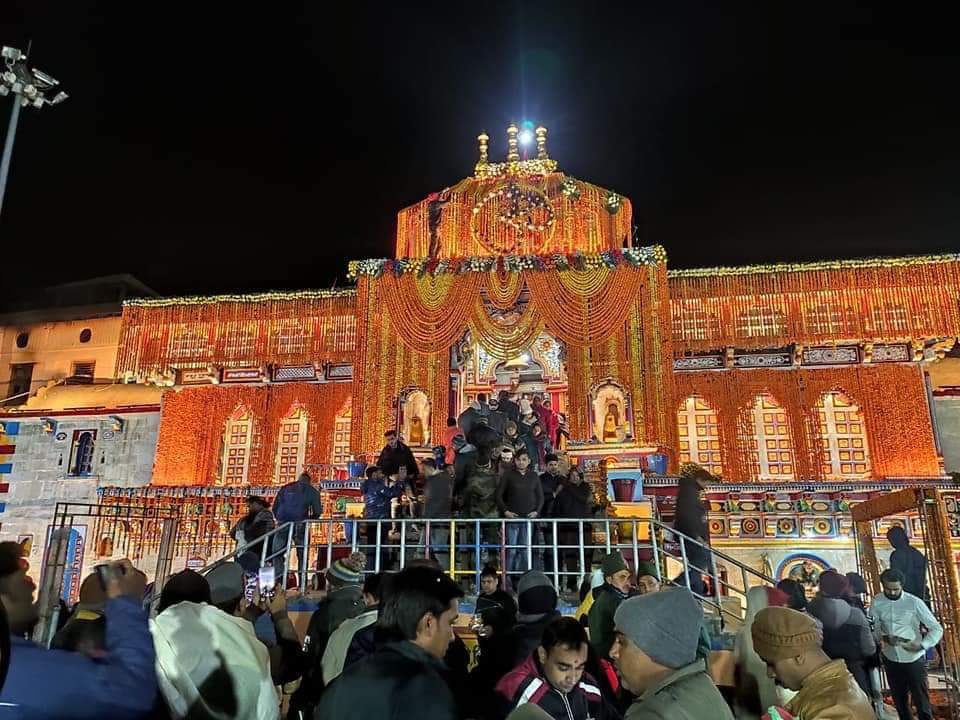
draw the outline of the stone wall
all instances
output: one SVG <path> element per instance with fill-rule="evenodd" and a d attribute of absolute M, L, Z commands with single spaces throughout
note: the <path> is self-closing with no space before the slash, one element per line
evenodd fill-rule
<path fill-rule="evenodd" d="M 32 536 L 33 541 L 29 559 L 32 569 L 39 571 L 46 538 L 58 502 L 96 503 L 98 486 L 140 487 L 150 484 L 160 418 L 159 411 L 128 413 L 110 410 L 110 413 L 51 417 L 46 422 L 40 417 L 20 418 L 11 471 L 5 478 L 9 485 L 0 533 L 0 540 L 20 540 L 25 536 Z M 79 430 L 96 430 L 90 475 L 72 478 L 69 469 L 75 433 Z M 91 548 L 86 547 L 82 565 L 89 566 L 94 560 Z M 77 516 L 74 526 L 90 525 L 89 521 Z M 116 430 L 114 416 L 123 419 L 123 430 Z"/>

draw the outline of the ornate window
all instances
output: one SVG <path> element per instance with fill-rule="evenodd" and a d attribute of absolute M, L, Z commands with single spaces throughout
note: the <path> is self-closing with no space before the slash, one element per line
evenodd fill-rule
<path fill-rule="evenodd" d="M 849 309 L 832 303 L 827 303 L 808 308 L 806 312 L 806 322 L 808 331 L 816 335 L 853 337 L 856 333 L 854 319 Z"/>
<path fill-rule="evenodd" d="M 171 361 L 180 360 L 191 360 L 206 357 L 208 350 L 208 329 L 206 325 L 197 325 L 190 323 L 181 323 L 173 326 L 170 331 L 168 347 L 168 356 Z"/>
<path fill-rule="evenodd" d="M 276 321 L 273 328 L 274 348 L 277 355 L 296 355 L 305 353 L 307 349 L 309 336 L 300 320 L 295 319 L 284 319 Z"/>
<path fill-rule="evenodd" d="M 278 484 L 285 484 L 295 481 L 304 466 L 305 462 L 307 431 L 307 413 L 301 408 L 295 407 L 290 414 L 281 420 L 277 446 L 276 467 L 275 475 Z"/>
<path fill-rule="evenodd" d="M 881 305 L 873 308 L 871 315 L 875 332 L 879 334 L 898 337 L 905 336 L 908 332 L 909 325 L 906 308 L 898 305 Z"/>
<path fill-rule="evenodd" d="M 239 485 L 246 484 L 249 470 L 253 430 L 253 423 L 250 414 L 243 408 L 238 408 L 228 419 L 224 430 L 220 480 L 220 484 L 231 485 Z"/>
<path fill-rule="evenodd" d="M 692 341 L 716 339 L 720 337 L 720 325 L 716 316 L 698 308 L 683 308 L 678 306 L 674 308 L 673 321 L 673 336 L 676 341 Z"/>
<path fill-rule="evenodd" d="M 331 460 L 332 464 L 337 465 L 343 465 L 347 463 L 351 460 L 350 446 L 351 418 L 352 413 L 350 400 L 349 399 L 335 418 L 334 435 Z"/>
<path fill-rule="evenodd" d="M 789 424 L 784 408 L 769 394 L 763 394 L 757 397 L 751 411 L 754 435 L 751 441 L 751 459 L 754 466 L 754 473 L 758 479 L 771 479 L 790 480 L 795 479 L 795 459 Z"/>
<path fill-rule="evenodd" d="M 755 307 L 741 313 L 738 318 L 737 327 L 738 336 L 750 338 L 782 336 L 787 334 L 786 319 L 783 313 L 771 307 Z"/>
<path fill-rule="evenodd" d="M 679 448 L 680 463 L 693 462 L 715 475 L 722 473 L 718 415 L 701 397 L 692 396 L 684 400 L 678 412 Z"/>
<path fill-rule="evenodd" d="M 223 339 L 223 351 L 226 358 L 234 360 L 250 360 L 254 357 L 257 334 L 257 322 L 232 321 L 225 324 Z"/>
<path fill-rule="evenodd" d="M 863 419 L 859 408 L 844 393 L 832 392 L 824 395 L 818 404 L 819 425 L 823 446 L 821 461 L 823 476 L 828 479 L 860 479 L 868 477 L 871 469 L 869 451 Z"/>

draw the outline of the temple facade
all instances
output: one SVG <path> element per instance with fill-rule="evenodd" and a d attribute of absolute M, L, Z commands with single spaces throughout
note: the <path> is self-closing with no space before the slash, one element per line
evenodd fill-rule
<path fill-rule="evenodd" d="M 516 126 L 509 127 L 505 160 L 490 161 L 488 136 L 481 134 L 474 175 L 399 212 L 394 258 L 352 261 L 349 289 L 127 300 L 123 306 L 108 394 L 99 405 L 92 388 L 59 388 L 60 397 L 34 396 L 0 416 L 0 475 L 7 499 L 2 530 L 6 537 L 44 536 L 64 487 L 74 487 L 70 499 L 103 505 L 176 505 L 181 509 L 176 551 L 197 565 L 232 546 L 226 535 L 248 492 L 271 494 L 305 468 L 324 480 L 331 514 L 343 511 L 341 495 L 351 489 L 349 462 L 374 459 L 387 429 L 397 428 L 417 453 L 440 443 L 447 423 L 481 393 L 548 398 L 562 428 L 566 457 L 589 468 L 601 502 L 609 501 L 604 474 L 634 477 L 634 493 L 655 496 L 661 516 L 669 520 L 676 475 L 685 463 L 699 464 L 717 479 L 708 490 L 713 545 L 773 576 L 810 575 L 828 567 L 855 568 L 850 505 L 905 484 L 953 485 L 948 471 L 960 471 L 960 362 L 953 345 L 960 332 L 960 254 L 672 271 L 664 247 L 634 245 L 631 203 L 625 196 L 564 174 L 547 152 L 547 131 L 537 127 L 534 148 L 522 151 Z M 159 544 L 156 528 L 145 521 L 108 521 L 91 520 L 80 545 L 81 566 L 124 550 L 148 554 Z M 948 507 L 960 540 L 957 498 L 947 493 Z M 104 470 L 77 476 L 88 456 Z M 888 520 L 920 533 L 909 516 Z M 83 429 L 98 431 L 81 448 Z M 131 466 L 119 475 L 110 462 Z"/>

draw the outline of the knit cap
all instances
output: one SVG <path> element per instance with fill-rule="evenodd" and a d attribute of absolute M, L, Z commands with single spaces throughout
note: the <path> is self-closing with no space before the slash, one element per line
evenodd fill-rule
<path fill-rule="evenodd" d="M 629 569 L 622 555 L 619 551 L 612 551 L 604 557 L 601 563 L 601 567 L 604 577 L 608 577 L 613 575 L 620 571 Z"/>
<path fill-rule="evenodd" d="M 528 572 L 521 577 L 517 585 L 518 599 L 518 609 L 520 614 L 529 616 L 544 615 L 556 611 L 558 597 L 557 592 L 546 575 L 542 572 L 533 570 Z"/>
<path fill-rule="evenodd" d="M 657 664 L 672 669 L 677 669 L 695 662 L 703 615 L 702 609 L 690 591 L 685 588 L 671 587 L 658 592 L 646 594 L 626 600 L 620 604 L 615 613 L 614 618 L 616 628 Z"/>
<path fill-rule="evenodd" d="M 759 612 L 753 622 L 751 632 L 755 651 L 765 661 L 770 662 L 799 656 L 807 651 L 820 648 L 822 641 L 821 631 L 816 622 L 810 615 L 784 607 L 768 607 Z"/>
<path fill-rule="evenodd" d="M 366 563 L 366 558 L 364 554 L 356 551 L 346 558 L 342 558 L 337 560 L 327 569 L 326 574 L 329 579 L 342 585 L 353 584 L 360 585 L 363 580 L 362 574 Z"/>

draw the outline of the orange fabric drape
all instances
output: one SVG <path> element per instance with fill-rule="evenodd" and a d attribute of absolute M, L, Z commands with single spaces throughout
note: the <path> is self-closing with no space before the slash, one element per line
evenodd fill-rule
<path fill-rule="evenodd" d="M 722 453 L 723 476 L 730 481 L 756 480 L 756 472 L 750 461 L 750 445 L 754 432 L 749 412 L 758 394 L 769 392 L 784 409 L 789 420 L 798 479 L 825 480 L 820 461 L 822 443 L 820 439 L 817 403 L 826 392 L 841 391 L 859 406 L 863 417 L 872 463 L 872 476 L 876 478 L 934 477 L 939 475 L 939 467 L 922 373 L 918 365 L 881 364 L 821 369 L 680 372 L 675 374 L 678 401 L 698 394 L 717 412 Z"/>
<path fill-rule="evenodd" d="M 218 481 L 224 431 L 227 420 L 236 409 L 243 408 L 250 413 L 253 428 L 248 475 L 249 485 L 272 484 L 275 480 L 275 471 L 277 440 L 281 422 L 295 407 L 303 407 L 307 416 L 306 464 L 329 464 L 332 447 L 335 418 L 350 397 L 351 384 L 290 383 L 282 385 L 256 386 L 209 386 L 166 391 L 163 396 L 160 427 L 152 483 L 159 485 L 211 485 Z"/>

